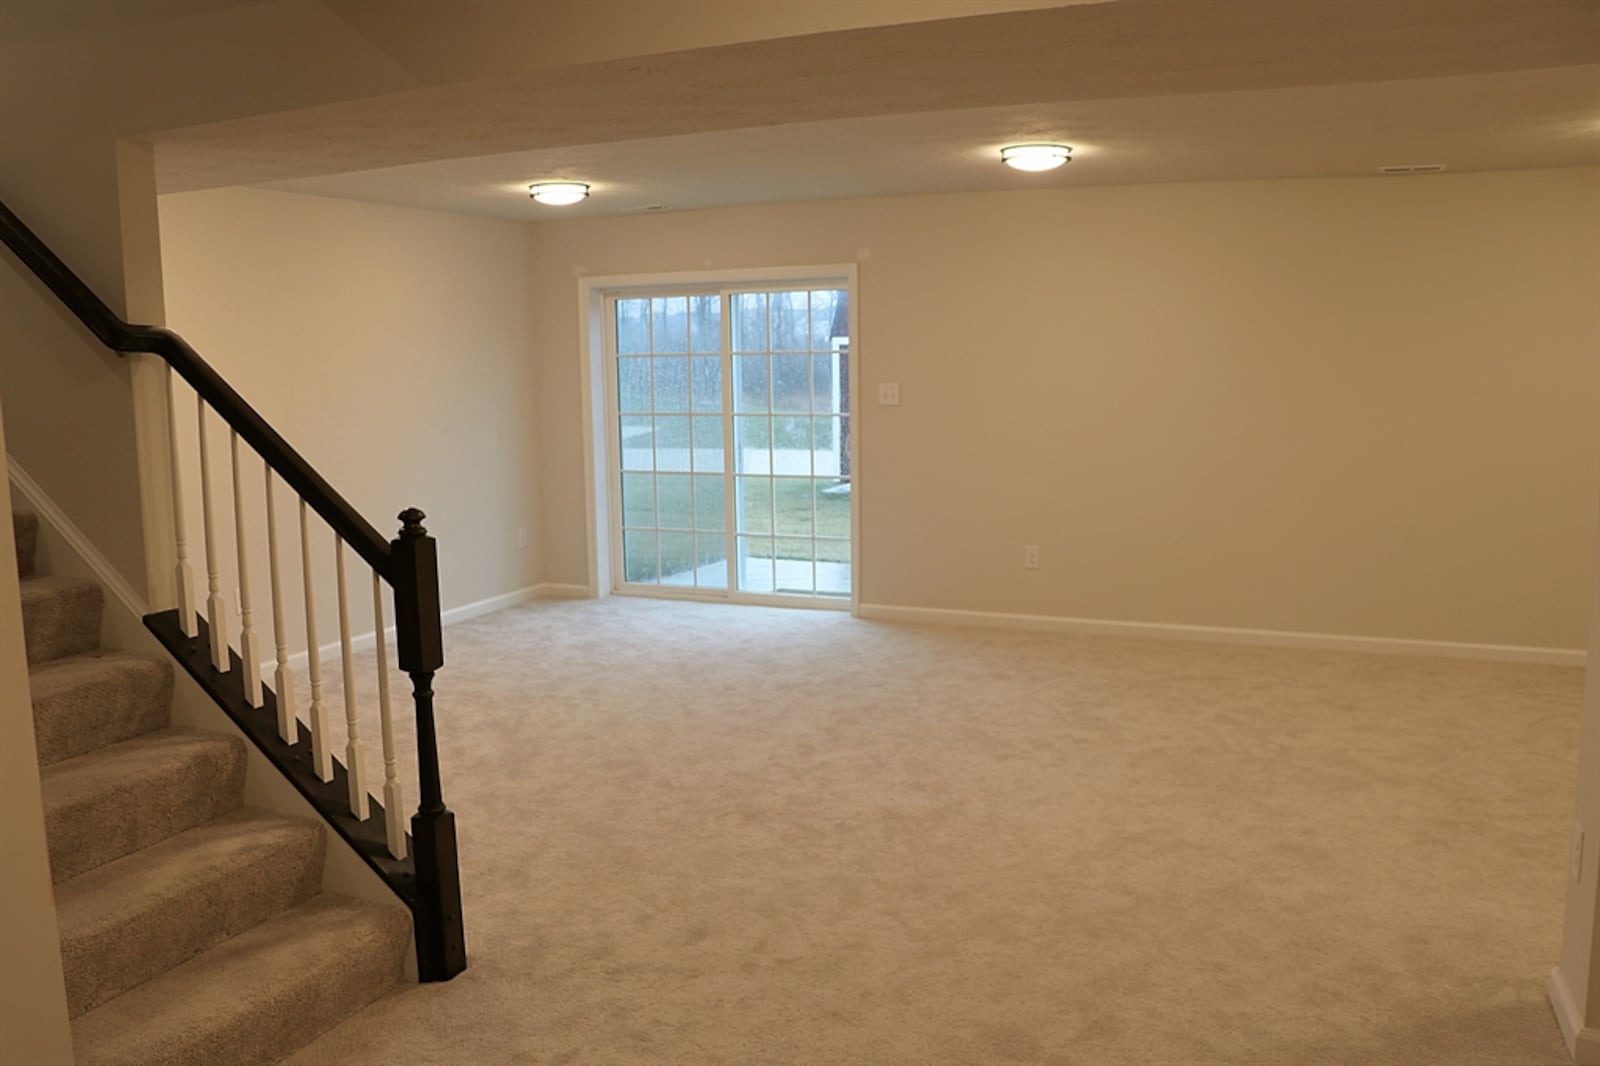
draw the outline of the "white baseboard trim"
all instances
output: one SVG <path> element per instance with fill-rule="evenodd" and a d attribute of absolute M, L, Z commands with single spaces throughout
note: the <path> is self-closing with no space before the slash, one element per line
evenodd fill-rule
<path fill-rule="evenodd" d="M 32 511 L 56 533 L 92 572 L 101 585 L 138 619 L 149 613 L 147 602 L 76 525 L 23 469 L 14 457 L 7 455 L 7 473 L 13 485 Z"/>
<path fill-rule="evenodd" d="M 537 599 L 587 599 L 594 597 L 588 585 L 553 583 L 543 583 L 533 587 Z"/>
<path fill-rule="evenodd" d="M 443 625 L 451 625 L 528 602 L 538 597 L 537 585 L 524 588 L 441 611 L 441 621 Z"/>
<path fill-rule="evenodd" d="M 512 607 L 541 598 L 567 598 L 570 594 L 564 590 L 581 589 L 581 595 L 587 596 L 587 589 L 580 586 L 552 585 L 535 585 L 441 611 L 441 625 L 448 626 Z M 376 631 L 369 631 L 351 638 L 352 650 L 360 652 L 373 648 L 376 642 Z M 319 646 L 320 661 L 327 662 L 341 653 L 341 644 L 336 641 Z M 288 666 L 297 673 L 303 672 L 307 667 L 308 653 L 301 651 L 289 657 Z M 277 666 L 275 658 L 261 662 L 262 677 L 270 678 Z M 395 626 L 385 626 L 386 642 L 391 649 L 394 645 Z M 559 591 L 547 592 L 547 588 Z"/>
<path fill-rule="evenodd" d="M 1315 650 L 1360 652 L 1583 667 L 1588 656 L 1584 650 L 1398 639 L 1207 626 L 1135 622 L 917 607 L 862 603 L 857 611 L 860 618 L 884 621 L 1016 629 L 1075 634 L 1297 648 Z"/>
<path fill-rule="evenodd" d="M 141 619 L 150 612 L 148 604 L 84 534 L 12 457 L 7 455 L 8 475 L 18 494 L 41 520 L 49 525 L 92 572 L 96 580 L 136 618 Z M 541 598 L 588 598 L 587 586 L 542 583 L 452 608 L 441 612 L 441 624 L 450 625 Z M 351 638 L 352 650 L 363 652 L 376 644 L 375 630 Z M 341 653 L 340 642 L 332 642 L 318 647 L 323 662 Z M 309 655 L 302 650 L 289 658 L 289 666 L 298 672 L 305 670 Z M 275 658 L 260 663 L 263 677 L 270 678 L 277 665 Z M 384 631 L 392 648 L 395 635 L 394 626 L 388 626 Z"/>
<path fill-rule="evenodd" d="M 1600 1066 L 1600 1028 L 1584 1026 L 1583 1020 L 1559 967 L 1552 970 L 1548 986 L 1548 995 L 1569 1052 L 1577 1066 Z"/>
<path fill-rule="evenodd" d="M 351 643 L 352 652 L 363 652 L 374 647 L 376 643 L 376 630 L 352 636 Z M 308 666 L 309 654 L 303 650 L 288 656 L 287 666 L 297 675 L 304 675 Z M 331 642 L 319 646 L 319 662 L 326 663 L 340 655 L 342 650 L 340 642 Z M 259 665 L 260 675 L 264 682 L 270 684 L 277 666 L 276 658 L 262 660 Z M 394 625 L 384 628 L 387 646 L 393 649 L 396 632 Z"/>
<path fill-rule="evenodd" d="M 1075 634 L 1453 658 L 1583 667 L 1588 659 L 1585 650 L 1369 637 L 1239 628 L 1139 622 L 860 603 L 857 613 L 860 618 L 883 621 L 1026 630 Z M 7 455 L 8 474 L 19 495 L 76 552 L 106 589 L 138 618 L 150 612 L 145 600 L 13 458 Z M 593 595 L 586 584 L 542 583 L 445 610 L 440 619 L 447 626 L 538 599 L 588 599 Z M 352 647 L 360 652 L 374 646 L 377 634 L 370 632 L 352 638 Z M 303 650 L 290 658 L 290 666 L 303 671 L 308 657 Z M 338 641 L 318 648 L 324 660 L 340 652 Z M 276 661 L 263 662 L 264 676 L 270 676 Z M 392 644 L 394 630 L 391 625 L 385 631 Z"/>

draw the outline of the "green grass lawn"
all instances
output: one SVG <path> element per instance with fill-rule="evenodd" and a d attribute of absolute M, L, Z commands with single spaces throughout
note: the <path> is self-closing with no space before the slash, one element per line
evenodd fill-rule
<path fill-rule="evenodd" d="M 631 528 L 657 526 L 663 530 L 685 531 L 660 533 L 661 570 L 668 575 L 726 558 L 723 536 L 725 521 L 725 482 L 722 475 L 623 473 L 622 486 L 628 580 L 655 581 L 655 534 Z M 839 540 L 816 540 L 816 559 L 829 562 L 850 561 L 851 494 L 824 491 L 841 483 L 832 479 L 741 477 L 744 514 L 740 532 L 751 536 L 750 554 L 757 558 L 811 559 L 812 536 Z"/>
<path fill-rule="evenodd" d="M 744 478 L 744 516 L 743 531 L 752 534 L 776 534 L 779 558 L 810 558 L 809 544 L 784 543 L 785 538 L 809 536 L 843 538 L 839 541 L 818 541 L 817 558 L 821 561 L 848 562 L 850 558 L 850 493 L 829 494 L 823 490 L 840 483 L 831 479 Z M 768 557 L 760 547 L 751 550 L 758 557 Z"/>

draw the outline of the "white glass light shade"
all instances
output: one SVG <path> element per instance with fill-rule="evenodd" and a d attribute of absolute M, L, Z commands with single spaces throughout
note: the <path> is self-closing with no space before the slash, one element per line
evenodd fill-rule
<path fill-rule="evenodd" d="M 529 191 L 532 198 L 539 203 L 554 206 L 563 206 L 579 203 L 589 195 L 589 185 L 577 182 L 541 182 L 529 185 Z"/>
<path fill-rule="evenodd" d="M 1061 166 L 1070 161 L 1071 148 L 1065 145 L 1036 143 L 1015 145 L 1006 147 L 1001 150 L 1002 161 L 1007 165 L 1016 169 L 1033 172 L 1050 170 Z"/>

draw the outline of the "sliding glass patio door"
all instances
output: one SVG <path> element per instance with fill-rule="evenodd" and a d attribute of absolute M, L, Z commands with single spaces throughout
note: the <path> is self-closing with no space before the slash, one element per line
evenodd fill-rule
<path fill-rule="evenodd" d="M 846 286 L 732 289 L 617 294 L 607 298 L 606 337 L 611 441 L 613 571 L 618 589 L 725 598 L 791 598 L 848 601 L 851 591 L 850 310 Z"/>

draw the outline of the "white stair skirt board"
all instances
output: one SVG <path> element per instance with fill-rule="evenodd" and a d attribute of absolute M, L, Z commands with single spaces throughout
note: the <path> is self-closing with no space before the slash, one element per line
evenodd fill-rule
<path fill-rule="evenodd" d="M 1583 1027 L 1581 1014 L 1573 1000 L 1565 980 L 1558 967 L 1551 972 L 1548 988 L 1548 995 L 1569 1052 L 1577 1066 L 1600 1066 L 1600 1028 Z"/>
<path fill-rule="evenodd" d="M 939 624 L 974 627 L 1019 629 L 1074 634 L 1296 648 L 1329 651 L 1377 653 L 1490 661 L 1516 662 L 1581 667 L 1588 661 L 1585 650 L 1466 643 L 1175 624 L 1137 622 L 901 606 L 862 603 L 857 614 L 862 618 L 884 621 Z"/>
<path fill-rule="evenodd" d="M 139 618 L 149 613 L 147 602 L 31 477 L 22 468 L 13 457 L 7 455 L 7 471 L 11 482 L 32 511 L 61 537 L 91 571 L 96 580 L 129 611 Z"/>

